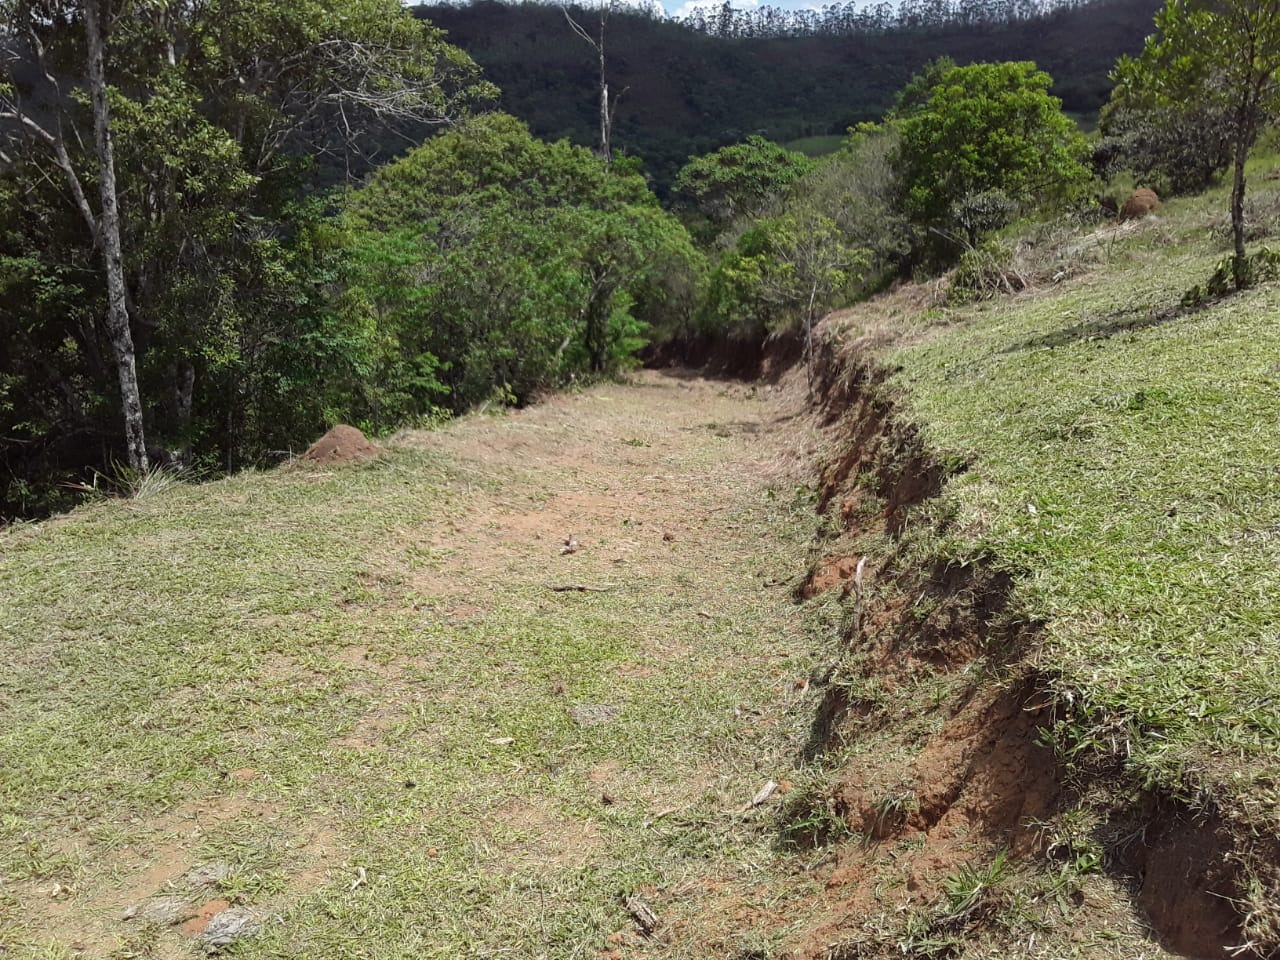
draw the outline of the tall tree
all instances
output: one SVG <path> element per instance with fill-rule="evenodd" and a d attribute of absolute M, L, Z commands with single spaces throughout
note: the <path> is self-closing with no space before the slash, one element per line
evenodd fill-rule
<path fill-rule="evenodd" d="M 1246 187 L 1245 166 L 1251 149 L 1268 119 L 1280 108 L 1280 94 L 1276 74 L 1280 67 L 1280 0 L 1168 0 L 1154 19 L 1158 32 L 1149 37 L 1139 58 L 1121 58 L 1114 76 L 1121 87 L 1141 90 L 1155 103 L 1201 108 L 1226 118 L 1233 174 L 1230 210 L 1233 238 L 1233 280 L 1238 290 L 1250 281 L 1245 242 L 1244 206 Z"/>
<path fill-rule="evenodd" d="M 84 0 L 80 3 L 14 1 L 0 5 L 0 16 L 8 21 L 13 38 L 26 38 L 40 72 L 49 83 L 54 95 L 52 124 L 29 109 L 13 83 L 0 86 L 0 120 L 16 124 L 16 131 L 48 149 L 52 160 L 63 176 L 103 261 L 107 290 L 105 321 L 117 369 L 129 464 L 136 469 L 148 468 L 141 396 L 138 385 L 135 350 L 127 306 L 121 230 L 106 63 L 108 40 L 113 19 L 111 0 Z M 50 24 L 68 24 L 81 19 L 85 37 L 86 76 L 91 105 L 100 205 L 98 214 L 93 211 L 70 153 L 64 130 L 60 87 L 51 70 L 40 34 Z"/>
<path fill-rule="evenodd" d="M 574 33 L 589 44 L 596 54 L 598 61 L 599 123 L 599 154 L 606 163 L 612 162 L 612 129 L 618 98 L 611 104 L 606 68 L 606 33 L 609 17 L 613 10 L 615 0 L 598 0 L 597 10 L 598 18 L 598 33 L 594 36 L 572 16 L 567 5 L 561 8 L 567 21 Z"/>
<path fill-rule="evenodd" d="M 67 234 L 41 244 L 16 224 L 23 211 L 0 212 L 0 255 L 33 262 L 12 274 L 14 284 L 72 275 L 81 285 L 85 301 L 102 305 L 102 317 L 89 332 L 71 326 L 71 317 L 27 302 L 20 319 L 0 318 L 0 338 L 21 344 L 75 342 L 61 380 L 71 389 L 98 388 L 96 333 L 109 343 L 126 423 L 124 448 L 132 465 L 146 465 L 144 432 L 185 442 L 201 433 L 217 436 L 229 458 L 245 410 L 295 388 L 300 370 L 266 372 L 264 365 L 280 361 L 289 323 L 318 308 L 309 284 L 296 273 L 310 254 L 295 258 L 289 247 L 310 241 L 303 195 L 308 190 L 363 175 L 382 153 L 420 141 L 429 126 L 449 123 L 495 93 L 465 54 L 444 42 L 442 31 L 416 19 L 395 0 L 0 0 L 0 175 L 25 185 L 16 193 L 34 208 L 60 199 L 84 221 L 78 240 L 101 264 L 96 280 L 65 268 L 84 259 Z M 97 394 L 63 410 L 79 409 L 81 422 L 61 424 L 89 445 L 99 431 Z M 4 357 L 0 373 L 26 379 L 38 363 Z M 253 415 L 263 424 L 296 423 L 287 412 Z"/>

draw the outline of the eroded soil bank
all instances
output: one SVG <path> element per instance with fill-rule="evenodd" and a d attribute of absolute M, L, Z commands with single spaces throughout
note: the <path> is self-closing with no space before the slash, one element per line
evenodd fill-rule
<path fill-rule="evenodd" d="M 827 811 L 839 828 L 816 837 L 828 852 L 817 868 L 826 889 L 812 901 L 812 927 L 785 953 L 790 958 L 919 957 L 1271 957 L 1280 949 L 1265 913 L 1278 895 L 1275 837 L 1224 816 L 1207 797 L 1192 804 L 1135 781 L 1124 769 L 1124 723 L 1109 738 L 1084 742 L 1078 731 L 1098 724 L 1054 682 L 1053 665 L 1037 654 L 1040 625 L 1019 612 L 1016 570 L 996 557 L 959 551 L 954 513 L 942 495 L 947 479 L 968 466 L 939 456 L 922 442 L 877 358 L 884 344 L 866 340 L 827 345 L 820 370 L 818 416 L 823 432 L 818 509 L 825 518 L 801 594 L 812 602 L 826 598 L 841 609 L 844 656 L 828 677 L 808 754 L 828 771 L 827 790 L 809 806 Z M 831 842 L 832 833 L 848 831 L 848 840 Z"/>

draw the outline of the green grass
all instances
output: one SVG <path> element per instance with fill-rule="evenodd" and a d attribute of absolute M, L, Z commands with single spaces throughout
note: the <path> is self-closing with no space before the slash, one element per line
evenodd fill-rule
<path fill-rule="evenodd" d="M 1192 798 L 1204 789 L 1261 823 L 1280 809 L 1280 451 L 1280 285 L 1265 285 L 1193 312 L 1178 312 L 1179 298 L 1226 254 L 1224 194 L 1167 203 L 1159 220 L 1104 242 L 1102 262 L 1055 287 L 945 313 L 906 318 L 907 336 L 889 357 L 908 411 L 933 447 L 971 464 L 946 487 L 946 507 L 958 517 L 944 549 L 956 557 L 989 557 L 1020 575 L 1018 595 L 1026 616 L 1046 623 L 1037 662 L 1079 706 L 1069 735 L 1126 756 L 1140 778 Z M 1265 215 L 1277 201 L 1264 167 L 1254 171 L 1258 231 L 1275 228 Z"/>
<path fill-rule="evenodd" d="M 782 145 L 787 149 L 801 153 L 807 156 L 816 158 L 826 156 L 839 150 L 846 139 L 843 135 L 816 135 L 790 141 Z"/>
<path fill-rule="evenodd" d="M 340 470 L 289 469 L 86 507 L 69 516 L 0 533 L 0 725 L 0 951 L 11 957 L 69 956 L 72 943 L 88 944 L 94 955 L 171 956 L 191 946 L 174 928 L 150 929 L 119 919 L 125 907 L 172 887 L 196 904 L 208 896 L 249 904 L 282 921 L 235 948 L 237 957 L 590 957 L 633 926 L 618 895 L 639 890 L 667 917 L 681 908 L 668 892 L 693 875 L 751 870 L 775 857 L 770 810 L 740 812 L 763 781 L 787 771 L 807 716 L 791 682 L 810 671 L 820 645 L 803 630 L 787 589 L 812 528 L 809 499 L 770 489 L 757 464 L 768 452 L 759 437 L 701 429 L 708 414 L 727 424 L 764 418 L 767 408 L 746 391 L 701 384 L 692 403 L 679 381 L 663 378 L 630 388 L 607 387 L 512 418 L 476 417 L 395 447 L 382 462 Z M 179 878 L 190 867 L 213 860 L 231 867 L 214 890 L 190 891 Z M 554 594 L 546 587 L 559 581 L 609 586 L 607 594 Z M 575 707 L 602 704 L 617 712 L 594 726 L 575 720 Z M 573 533 L 584 548 L 561 558 L 558 543 Z"/>

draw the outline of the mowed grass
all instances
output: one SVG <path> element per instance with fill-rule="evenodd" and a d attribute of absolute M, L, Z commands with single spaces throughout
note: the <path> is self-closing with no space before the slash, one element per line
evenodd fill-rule
<path fill-rule="evenodd" d="M 689 878 L 753 870 L 776 857 L 770 809 L 743 810 L 761 784 L 790 770 L 812 705 L 796 685 L 821 654 L 787 593 L 812 531 L 812 501 L 773 462 L 789 442 L 778 405 L 744 388 L 652 376 L 631 387 L 605 387 L 510 417 L 467 419 L 435 434 L 402 437 L 379 463 L 337 469 L 293 468 L 87 507 L 67 517 L 0 533 L 0 952 L 17 957 L 175 957 L 195 950 L 192 928 L 122 919 L 125 909 L 162 893 L 187 898 L 183 919 L 210 900 L 249 906 L 265 921 L 262 933 L 235 946 L 236 957 L 584 957 L 620 943 L 672 957 L 691 947 L 643 944 L 621 898 L 637 892 L 661 911 Z M 230 872 L 210 887 L 183 879 L 190 868 L 213 862 Z M 605 592 L 553 592 L 549 587 L 577 584 Z M 562 556 L 561 541 L 573 537 L 581 549 Z"/>
<path fill-rule="evenodd" d="M 969 468 L 951 480 L 933 516 L 953 515 L 944 550 L 962 562 L 982 558 L 1016 571 L 1023 614 L 1045 624 L 1037 659 L 1045 672 L 1055 677 L 1071 720 L 1060 732 L 1066 748 L 1093 747 L 1123 756 L 1142 780 L 1199 801 L 1206 791 L 1251 820 L 1274 827 L 1280 798 L 1280 284 L 1271 283 L 1196 310 L 1178 310 L 1183 291 L 1205 280 L 1229 249 L 1225 225 L 1226 195 L 1221 191 L 1173 203 L 1135 230 L 1098 231 L 1089 249 L 1096 262 L 1056 286 L 956 310 L 908 311 L 893 321 L 904 334 L 885 360 L 901 369 L 892 382 L 903 391 L 905 407 L 935 449 L 964 460 Z M 1275 230 L 1276 189 L 1265 168 L 1254 171 L 1254 234 Z M 842 321 L 856 328 L 868 316 L 861 311 Z"/>

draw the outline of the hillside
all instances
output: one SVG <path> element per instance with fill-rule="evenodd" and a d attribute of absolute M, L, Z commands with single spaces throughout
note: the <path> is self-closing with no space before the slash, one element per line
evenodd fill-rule
<path fill-rule="evenodd" d="M 401 432 L 375 461 L 331 467 L 305 462 L 198 486 L 177 484 L 0 532 L 0 756 L 0 946 L 8 956 L 189 956 L 217 914 L 247 921 L 234 956 L 786 957 L 795 960 L 876 957 L 1272 957 L 1280 955 L 1280 680 L 1276 472 L 1280 286 L 1188 308 L 1180 299 L 1227 251 L 1221 190 L 1124 225 L 1050 224 L 1016 237 L 1024 292 L 965 306 L 948 305 L 944 283 L 907 286 L 826 319 L 816 406 L 794 372 L 769 385 L 705 380 L 683 371 L 653 372 L 497 416 L 474 414 L 435 431 Z M 1255 165 L 1251 225 L 1257 239 L 1280 239 L 1280 197 L 1270 162 Z"/>
<path fill-rule="evenodd" d="M 1153 0 L 1097 0 L 1010 23 L 892 31 L 861 35 L 720 39 L 672 22 L 620 11 L 610 20 L 607 38 L 610 84 L 622 94 L 615 127 L 616 143 L 644 159 L 659 188 L 665 188 L 686 159 L 757 133 L 781 142 L 814 135 L 841 134 L 852 124 L 879 118 L 912 75 L 926 63 L 944 54 L 962 63 L 989 60 L 1033 60 L 1055 78 L 1055 92 L 1069 112 L 1094 115 L 1108 96 L 1108 75 L 1119 55 L 1136 52 L 1151 28 Z M 571 32 L 559 7 L 540 3 L 506 4 L 487 1 L 463 5 L 419 6 L 416 12 L 449 32 L 450 39 L 468 52 L 502 91 L 501 107 L 527 121 L 536 135 L 592 144 L 597 136 L 596 66 L 591 49 Z"/>
<path fill-rule="evenodd" d="M 812 559 L 808 595 L 841 595 L 849 654 L 827 703 L 834 808 L 853 829 L 900 853 L 888 869 L 860 850 L 839 853 L 834 875 L 850 885 L 869 875 L 907 891 L 825 905 L 808 942 L 840 942 L 841 950 L 798 956 L 876 956 L 885 937 L 911 955 L 1009 956 L 1011 942 L 1037 943 L 1019 956 L 1112 956 L 1102 943 L 1126 922 L 1116 903 L 1129 900 L 1165 950 L 1184 957 L 1280 956 L 1280 729 L 1275 472 L 1279 290 L 1272 284 L 1221 301 L 1183 301 L 1231 250 L 1223 189 L 1200 197 L 1173 201 L 1148 220 L 1088 228 L 1049 224 L 1011 238 L 1018 250 L 1010 274 L 1031 289 L 960 307 L 948 304 L 946 282 L 912 286 L 827 318 L 824 393 L 830 434 L 819 507 L 830 524 Z M 1280 235 L 1273 159 L 1254 164 L 1250 230 L 1262 244 Z M 941 878 L 933 865 L 956 857 L 956 839 L 979 859 Z M 1036 852 L 1048 859 L 1038 879 L 1019 872 L 1006 861 Z M 1063 912 L 1024 914 L 1027 905 L 1055 900 Z M 1090 885 L 1101 874 L 1119 885 L 1109 891 Z"/>

